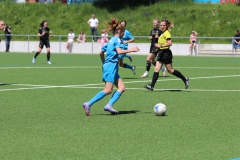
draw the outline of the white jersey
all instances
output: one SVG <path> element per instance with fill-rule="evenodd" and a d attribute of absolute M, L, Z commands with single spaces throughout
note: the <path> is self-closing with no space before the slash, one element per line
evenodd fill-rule
<path fill-rule="evenodd" d="M 92 17 L 88 22 L 90 23 L 90 27 L 94 27 L 98 26 L 98 19 L 96 18 L 93 19 Z"/>
<path fill-rule="evenodd" d="M 74 41 L 75 35 L 74 33 L 69 33 L 68 36 L 68 43 L 72 43 Z"/>

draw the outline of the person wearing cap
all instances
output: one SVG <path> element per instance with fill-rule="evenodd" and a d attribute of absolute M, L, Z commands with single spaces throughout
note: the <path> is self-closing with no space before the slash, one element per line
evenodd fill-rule
<path fill-rule="evenodd" d="M 234 35 L 233 42 L 233 47 L 235 50 L 236 53 L 237 51 L 237 49 L 240 48 L 240 34 L 239 30 L 236 30 L 236 34 Z"/>
<path fill-rule="evenodd" d="M 67 53 L 71 52 L 73 41 L 74 43 L 75 34 L 74 34 L 72 29 L 69 30 L 67 45 L 66 43 L 66 51 L 65 49 L 66 53 Z"/>
<path fill-rule="evenodd" d="M 190 36 L 190 40 L 189 51 L 189 56 L 192 55 L 194 49 L 195 56 L 197 54 L 196 49 L 196 44 L 197 36 L 197 32 L 193 30 Z"/>

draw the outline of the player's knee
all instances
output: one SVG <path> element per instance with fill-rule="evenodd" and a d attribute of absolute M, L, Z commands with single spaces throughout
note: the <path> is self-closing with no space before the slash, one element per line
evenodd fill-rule
<path fill-rule="evenodd" d="M 110 89 L 106 88 L 108 89 L 104 89 L 104 91 L 107 95 L 112 93 L 112 91 L 114 90 Z"/>
<path fill-rule="evenodd" d="M 175 69 L 167 69 L 168 73 L 173 74 L 174 70 Z"/>
<path fill-rule="evenodd" d="M 117 89 L 122 93 L 125 92 L 126 89 L 125 86 L 122 86 Z"/>

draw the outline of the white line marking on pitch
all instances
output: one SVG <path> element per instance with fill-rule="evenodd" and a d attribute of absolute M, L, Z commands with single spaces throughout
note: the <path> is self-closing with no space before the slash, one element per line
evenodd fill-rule
<path fill-rule="evenodd" d="M 61 67 L 56 67 L 50 66 L 52 67 L 0 67 L 0 69 L 52 69 L 50 68 L 55 69 L 75 69 L 82 68 L 80 69 L 86 68 L 84 69 L 102 68 L 102 66 L 77 66 Z M 192 69 L 218 69 L 224 70 L 228 69 L 226 70 L 233 69 L 238 69 L 236 70 L 240 69 L 239 67 L 176 67 L 176 66 L 173 68 L 177 68 Z M 139 68 L 147 68 L 145 67 L 136 67 Z"/>
<path fill-rule="evenodd" d="M 61 86 L 45 85 L 41 85 L 23 84 L 10 84 L 13 86 L 28 86 L 33 88 L 22 88 L 4 89 L 0 89 L 0 93 L 2 91 L 11 91 L 24 90 L 41 89 L 58 88 L 91 88 L 95 89 L 99 88 L 103 89 L 104 86 L 104 83 L 98 83 L 94 84 L 90 84 L 72 85 Z M 240 75 L 224 75 L 226 76 L 221 76 L 203 77 L 194 77 L 189 79 L 191 80 L 196 79 L 194 80 L 200 79 L 204 79 L 221 78 L 239 77 L 240 77 Z M 239 90 L 209 90 L 193 89 L 189 89 L 187 90 L 183 89 L 183 91 L 215 91 L 228 92 L 226 91 L 235 92 L 239 92 Z M 138 83 L 148 82 L 152 80 L 146 80 L 144 81 L 134 81 L 124 82 L 125 84 Z M 167 79 L 163 80 L 157 80 L 160 81 L 166 81 L 181 80 L 179 79 Z M 156 90 L 182 90 L 180 89 L 153 89 Z M 145 89 L 143 88 L 126 88 L 129 89 L 135 90 L 138 89 Z M 103 85 L 102 87 L 89 87 L 92 86 L 96 86 L 98 85 Z"/>

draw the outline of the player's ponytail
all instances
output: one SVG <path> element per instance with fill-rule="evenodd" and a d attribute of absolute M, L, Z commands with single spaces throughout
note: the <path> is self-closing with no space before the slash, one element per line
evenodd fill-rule
<path fill-rule="evenodd" d="M 112 18 L 111 21 L 107 22 L 105 22 L 106 27 L 107 28 L 101 31 L 107 33 L 109 33 L 107 32 L 113 31 L 113 34 L 115 34 L 117 30 L 121 29 L 119 30 L 123 31 L 125 29 L 120 25 L 119 24 L 119 20 L 116 18 Z"/>
<path fill-rule="evenodd" d="M 171 28 L 174 28 L 174 23 L 171 21 L 165 18 L 166 19 L 164 19 L 161 21 L 166 23 L 167 30 L 171 31 L 170 27 Z"/>

